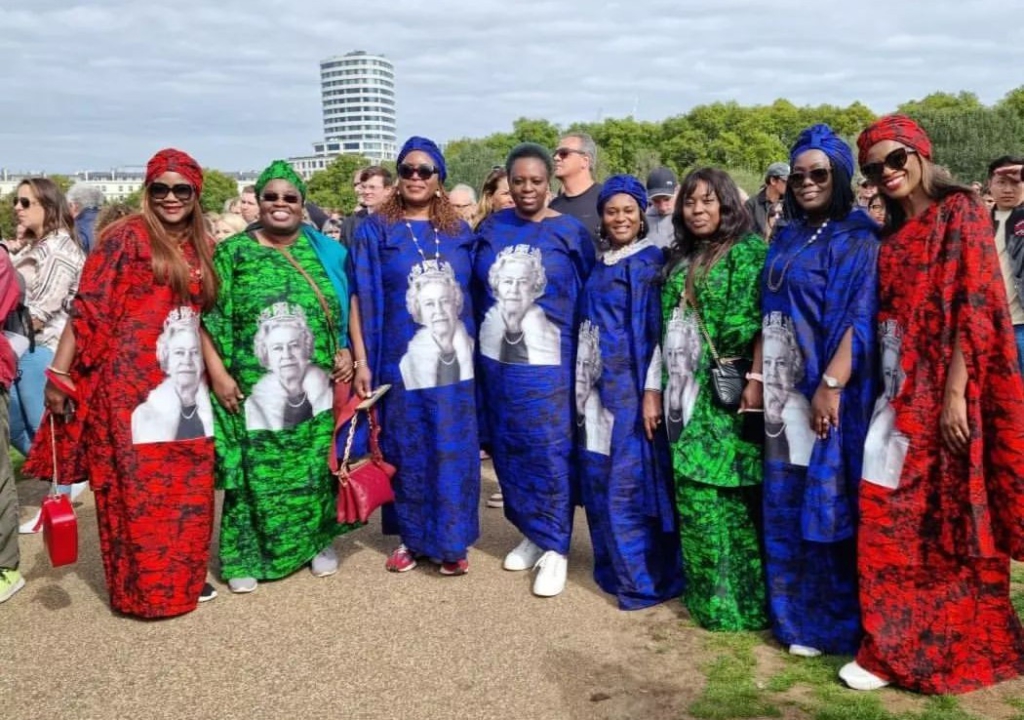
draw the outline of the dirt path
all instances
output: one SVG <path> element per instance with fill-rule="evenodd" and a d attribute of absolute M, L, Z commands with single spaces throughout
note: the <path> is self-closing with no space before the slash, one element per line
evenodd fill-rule
<path fill-rule="evenodd" d="M 530 595 L 530 574 L 501 571 L 501 557 L 519 540 L 499 510 L 481 509 L 483 538 L 470 555 L 471 573 L 463 578 L 443 578 L 427 563 L 400 577 L 383 571 L 383 562 L 394 541 L 381 536 L 377 522 L 336 542 L 342 570 L 331 578 L 317 579 L 304 570 L 280 582 L 262 584 L 252 596 L 233 596 L 218 582 L 220 597 L 181 619 L 145 622 L 114 616 L 107 605 L 90 494 L 80 508 L 80 563 L 66 569 L 50 569 L 40 536 L 22 537 L 23 568 L 28 586 L 0 608 L 0 716 L 13 719 L 210 718 L 375 718 L 473 720 L 688 718 L 688 709 L 704 690 L 707 664 L 716 657 L 707 633 L 690 626 L 678 602 L 636 613 L 622 613 L 592 583 L 589 544 L 582 512 L 578 516 L 567 590 L 558 598 L 541 600 Z M 43 484 L 19 483 L 23 505 L 34 507 L 45 489 Z M 782 653 L 761 643 L 758 664 L 771 667 Z M 489 475 L 484 496 L 497 488 Z M 791 711 L 785 717 L 811 717 Z"/>

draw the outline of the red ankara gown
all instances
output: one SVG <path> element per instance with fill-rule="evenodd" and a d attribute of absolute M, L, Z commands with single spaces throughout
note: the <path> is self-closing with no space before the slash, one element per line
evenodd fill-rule
<path fill-rule="evenodd" d="M 57 447 L 61 484 L 88 480 L 95 495 L 102 557 L 112 608 L 123 613 L 150 618 L 175 616 L 193 610 L 205 580 L 214 508 L 212 412 L 199 345 L 197 302 L 182 303 L 167 285 L 155 283 L 147 230 L 138 217 L 116 228 L 87 258 L 71 316 L 77 348 L 71 371 L 78 393 L 77 411 L 69 422 L 57 421 Z M 45 418 L 24 469 L 35 477 L 50 477 L 52 469 L 49 423 Z M 192 246 L 182 248 L 191 267 L 200 267 Z M 198 274 L 194 273 L 191 290 L 196 297 L 200 290 Z"/>
<path fill-rule="evenodd" d="M 963 693 L 1013 677 L 1024 671 L 1024 633 L 1009 599 L 1010 557 L 1024 559 L 1024 399 L 1011 321 L 988 216 L 980 203 L 959 192 L 933 205 L 883 243 L 879 259 L 880 325 L 883 348 L 901 346 L 894 387 L 895 434 L 906 453 L 900 470 L 899 453 L 890 446 L 886 466 L 893 489 L 866 479 L 860 486 L 859 578 L 865 637 L 856 660 L 863 668 L 902 687 L 929 694 Z M 969 378 L 965 395 L 971 436 L 967 457 L 952 454 L 941 441 L 940 422 L 946 381 L 958 332 Z"/>

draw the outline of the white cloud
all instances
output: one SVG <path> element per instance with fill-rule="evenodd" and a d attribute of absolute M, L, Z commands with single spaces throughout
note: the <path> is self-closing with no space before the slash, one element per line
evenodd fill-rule
<path fill-rule="evenodd" d="M 229 169 L 259 168 L 273 157 L 307 153 L 321 132 L 318 61 L 356 49 L 383 53 L 396 63 L 400 136 L 423 134 L 442 140 L 506 130 L 517 116 L 544 117 L 561 124 L 637 113 L 638 119 L 658 120 L 716 100 L 762 105 L 782 96 L 798 104 L 847 104 L 858 99 L 880 112 L 933 91 L 972 91 L 991 103 L 1022 81 L 1002 68 L 1024 66 L 1024 53 L 1004 4 L 993 0 L 938 0 L 926 6 L 882 0 L 800 2 L 633 0 L 521 0 L 352 1 L 223 0 L 216 2 L 139 3 L 129 0 L 34 0 L 18 9 L 4 10 L 0 24 L 0 116 L 0 167 L 60 171 L 143 163 L 158 148 L 178 144 L 208 165 Z"/>

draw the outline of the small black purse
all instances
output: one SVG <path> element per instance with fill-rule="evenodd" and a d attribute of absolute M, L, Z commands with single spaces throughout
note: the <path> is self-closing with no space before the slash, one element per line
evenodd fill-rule
<path fill-rule="evenodd" d="M 746 375 L 751 371 L 753 363 L 751 359 L 742 357 L 730 358 L 721 358 L 718 354 L 713 341 L 705 325 L 700 311 L 695 302 L 690 301 L 694 309 L 697 322 L 708 344 L 713 360 L 713 365 L 710 372 L 711 377 L 712 395 L 714 403 L 723 409 L 735 411 L 739 409 L 742 394 L 746 384 Z"/>

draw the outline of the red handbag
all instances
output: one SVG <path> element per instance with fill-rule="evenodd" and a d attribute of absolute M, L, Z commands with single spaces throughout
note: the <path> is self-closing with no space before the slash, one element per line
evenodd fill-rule
<path fill-rule="evenodd" d="M 43 538 L 52 566 L 57 567 L 76 563 L 78 555 L 78 544 L 77 521 L 69 496 L 58 492 L 58 482 L 57 459 L 54 418 L 50 414 L 50 426 L 53 457 L 53 479 L 49 494 L 42 502 L 40 519 L 43 529 Z"/>
<path fill-rule="evenodd" d="M 338 477 L 337 521 L 344 524 L 364 523 L 379 506 L 395 501 L 391 481 L 396 471 L 395 467 L 384 460 L 379 445 L 380 428 L 373 403 L 384 393 L 379 390 L 370 398 L 365 400 L 357 396 L 352 397 L 336 419 L 335 434 L 351 419 L 343 455 L 339 462 L 333 442 L 329 459 L 330 470 Z M 370 426 L 369 443 L 370 455 L 357 459 L 350 458 L 359 417 L 365 411 Z"/>

